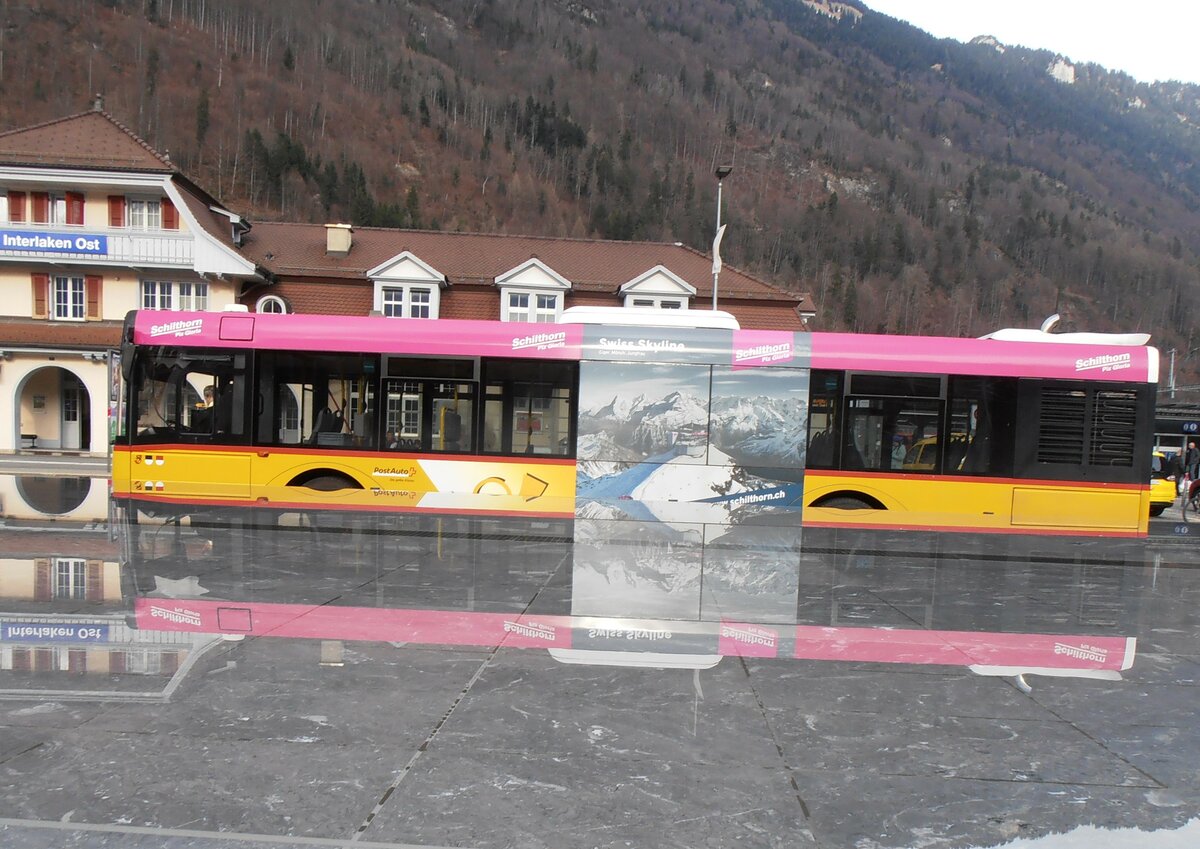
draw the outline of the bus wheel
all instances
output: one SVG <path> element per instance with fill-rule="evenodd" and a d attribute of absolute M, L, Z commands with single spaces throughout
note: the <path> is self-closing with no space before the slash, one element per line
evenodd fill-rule
<path fill-rule="evenodd" d="M 869 504 L 857 498 L 846 496 L 837 496 L 814 506 L 828 508 L 852 510 L 867 509 L 875 509 Z"/>
<path fill-rule="evenodd" d="M 350 479 L 342 476 L 334 475 L 323 475 L 306 481 L 301 485 L 314 490 L 326 492 L 344 489 L 361 489 L 362 487 Z"/>

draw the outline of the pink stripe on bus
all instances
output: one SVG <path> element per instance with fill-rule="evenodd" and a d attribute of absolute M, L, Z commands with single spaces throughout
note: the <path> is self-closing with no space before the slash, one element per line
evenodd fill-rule
<path fill-rule="evenodd" d="M 218 348 L 240 347 L 310 351 L 390 353 L 436 356 L 481 356 L 550 359 L 580 359 L 583 326 L 450 320 L 406 319 L 371 316 L 339 316 L 296 314 L 283 315 L 265 314 L 245 315 L 211 312 L 174 312 L 140 311 L 136 318 L 134 340 L 137 344 L 158 345 L 182 344 Z M 223 323 L 236 317 L 234 324 Z"/>
<path fill-rule="evenodd" d="M 816 333 L 812 339 L 812 364 L 814 368 L 841 369 L 856 371 L 889 371 L 923 373 L 1096 380 L 1103 381 L 1147 382 L 1151 367 L 1150 348 L 1063 343 L 1015 342 L 994 340 L 836 333 Z"/>

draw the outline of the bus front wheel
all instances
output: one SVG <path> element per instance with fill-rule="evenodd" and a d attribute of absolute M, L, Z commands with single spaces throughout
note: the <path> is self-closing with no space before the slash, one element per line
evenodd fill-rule
<path fill-rule="evenodd" d="M 358 483 L 344 476 L 338 475 L 319 475 L 297 484 L 311 489 L 324 492 L 330 492 L 345 489 L 362 489 Z"/>

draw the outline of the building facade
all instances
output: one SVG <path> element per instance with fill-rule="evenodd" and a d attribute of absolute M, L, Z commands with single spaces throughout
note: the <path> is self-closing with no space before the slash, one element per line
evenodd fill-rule
<path fill-rule="evenodd" d="M 262 272 L 237 249 L 247 224 L 185 178 L 171 163 L 98 107 L 92 111 L 0 135 L 0 285 L 5 293 L 0 310 L 0 451 L 55 450 L 101 455 L 108 452 L 110 405 L 115 399 L 118 369 L 114 354 L 125 314 L 131 309 L 219 309 L 236 302 L 244 284 L 261 279 Z"/>

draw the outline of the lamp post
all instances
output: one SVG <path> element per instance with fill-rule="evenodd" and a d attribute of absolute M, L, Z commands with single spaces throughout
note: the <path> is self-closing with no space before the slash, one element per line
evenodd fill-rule
<path fill-rule="evenodd" d="M 714 172 L 718 182 L 716 217 L 716 232 L 713 244 L 713 285 L 712 308 L 715 312 L 717 308 L 719 274 L 721 267 L 721 261 L 719 251 L 720 243 L 724 232 L 724 228 L 721 223 L 722 199 L 722 180 L 732 172 L 732 165 L 721 165 L 716 167 Z"/>
<path fill-rule="evenodd" d="M 1183 359 L 1187 359 L 1200 350 L 1200 347 L 1194 347 L 1187 351 L 1180 353 L 1174 348 L 1169 350 L 1170 359 L 1169 364 L 1169 378 L 1168 385 L 1169 399 L 1173 401 L 1175 398 L 1176 389 L 1175 370 L 1177 354 Z"/>

